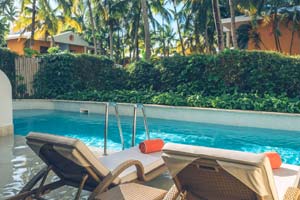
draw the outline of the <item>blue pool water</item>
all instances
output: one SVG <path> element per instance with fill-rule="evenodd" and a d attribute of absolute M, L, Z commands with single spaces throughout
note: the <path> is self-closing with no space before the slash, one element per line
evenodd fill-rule
<path fill-rule="evenodd" d="M 281 156 L 284 162 L 292 164 L 300 164 L 300 131 L 287 131 L 252 128 L 228 126 L 168 120 L 148 118 L 148 122 L 151 138 L 161 138 L 167 142 L 171 142 L 220 148 L 253 152 L 277 151 Z M 81 140 L 88 145 L 103 148 L 104 116 L 99 114 L 83 114 L 72 112 L 45 110 L 19 110 L 14 112 L 14 117 L 15 133 L 19 135 L 27 135 L 30 131 L 50 133 L 60 135 L 77 138 Z M 109 135 L 108 148 L 117 150 L 121 148 L 117 124 L 114 116 L 110 116 L 109 127 Z M 126 147 L 130 147 L 131 142 L 132 122 L 132 117 L 127 117 L 121 116 L 121 121 Z M 141 141 L 145 139 L 145 131 L 143 125 L 143 121 L 140 117 L 137 121 L 137 144 Z"/>

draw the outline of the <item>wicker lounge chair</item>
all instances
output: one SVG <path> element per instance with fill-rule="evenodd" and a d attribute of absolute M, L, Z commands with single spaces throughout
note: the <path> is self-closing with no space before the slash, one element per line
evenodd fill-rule
<path fill-rule="evenodd" d="M 77 187 L 78 189 L 75 199 L 79 199 L 82 190 L 94 191 L 102 190 L 106 190 L 119 184 L 134 181 L 148 181 L 162 174 L 166 169 L 160 152 L 146 155 L 141 153 L 140 152 L 137 147 L 132 148 L 106 156 L 107 157 L 96 158 L 87 146 L 80 141 L 76 139 L 69 138 L 47 134 L 39 133 L 31 133 L 26 137 L 28 146 L 45 162 L 47 166 L 34 176 L 21 191 L 19 194 L 13 197 L 9 198 L 10 200 L 23 199 L 30 196 L 38 199 L 45 193 L 66 185 Z M 60 178 L 57 181 L 45 184 L 46 179 L 50 171 L 52 171 Z M 38 187 L 34 188 L 34 187 L 39 182 Z"/>
<path fill-rule="evenodd" d="M 139 190 L 142 190 L 144 194 L 152 193 L 152 196 L 144 196 L 138 200 L 162 199 L 167 200 L 183 199 L 192 200 L 284 200 L 295 200 L 300 199 L 300 192 L 297 187 L 299 180 L 299 166 L 283 164 L 280 169 L 272 170 L 269 162 L 264 154 L 257 154 L 219 149 L 175 144 L 165 144 L 163 151 L 163 158 L 166 164 L 175 184 L 166 195 L 166 191 L 145 186 L 140 186 Z M 96 199 L 101 200 L 113 200 L 117 195 L 119 200 L 134 200 L 137 191 L 134 191 L 136 184 L 129 183 L 121 185 L 103 193 L 96 195 Z"/>

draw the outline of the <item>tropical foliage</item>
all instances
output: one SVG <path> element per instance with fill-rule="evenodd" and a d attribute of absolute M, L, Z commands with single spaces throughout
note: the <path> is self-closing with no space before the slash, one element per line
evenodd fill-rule
<path fill-rule="evenodd" d="M 1 70 L 7 75 L 11 82 L 13 88 L 13 92 L 14 92 L 16 87 L 15 82 L 16 78 L 15 65 L 15 59 L 17 55 L 13 53 L 6 49 L 0 48 L 0 70 Z M 14 96 L 16 95 L 14 94 L 13 94 Z"/>
<path fill-rule="evenodd" d="M 15 7 L 14 6 L 13 1 L 9 0 L 4 0 L 0 1 L 0 47 L 4 46 L 5 44 L 5 37 L 8 33 L 9 31 L 9 27 L 12 22 L 15 21 L 16 11 Z"/>
<path fill-rule="evenodd" d="M 58 99 L 70 100 L 95 101 L 108 102 L 106 101 L 115 102 L 140 103 L 151 104 L 156 104 L 178 106 L 186 106 L 210 108 L 233 109 L 263 111 L 279 112 L 296 113 L 300 113 L 300 99 L 294 99 L 283 96 L 276 96 L 268 94 L 260 95 L 256 93 L 243 93 L 225 94 L 217 96 L 203 96 L 202 94 L 186 95 L 186 96 L 180 93 L 169 92 L 161 93 L 162 92 L 127 90 L 99 91 L 92 90 L 88 90 L 90 91 L 72 92 L 57 96 Z"/>
<path fill-rule="evenodd" d="M 0 11 L 2 16 L 5 10 L 10 17 L 0 18 L 0 30 L 7 30 L 9 21 L 14 21 L 14 30 L 31 32 L 32 38 L 52 36 L 66 30 L 72 30 L 81 34 L 94 48 L 93 53 L 108 56 L 121 65 L 144 58 L 157 57 L 166 57 L 177 54 L 185 55 L 199 53 L 214 53 L 218 50 L 224 50 L 224 40 L 223 29 L 219 18 L 232 17 L 232 38 L 228 38 L 233 42 L 235 48 L 246 48 L 249 40 L 253 40 L 257 48 L 263 47 L 264 43 L 257 32 L 257 19 L 262 18 L 265 25 L 270 24 L 272 28 L 272 35 L 278 51 L 283 50 L 279 39 L 282 35 L 279 24 L 284 23 L 291 30 L 290 53 L 292 52 L 294 38 L 300 33 L 300 15 L 299 0 L 267 0 L 263 1 L 253 0 L 195 0 L 191 1 L 185 0 L 81 0 L 59 0 L 55 1 L 43 0 L 22 0 L 20 12 L 15 12 L 15 8 L 6 9 L 13 6 L 10 0 L 6 0 L 0 8 L 5 8 Z M 249 15 L 253 19 L 251 23 L 240 27 L 235 31 L 235 15 Z M 0 34 L 2 38 L 2 44 L 4 34 Z"/>
<path fill-rule="evenodd" d="M 101 94 L 106 90 L 110 95 L 109 91 L 118 90 L 122 91 L 127 90 L 137 91 L 139 96 L 141 90 L 143 95 L 150 94 L 149 99 L 153 94 L 158 95 L 155 99 L 159 102 L 163 102 L 162 98 L 172 102 L 172 98 L 177 99 L 187 98 L 191 97 L 193 100 L 197 95 L 202 99 L 209 97 L 220 97 L 224 95 L 247 94 L 254 94 L 261 98 L 270 95 L 271 97 L 282 98 L 299 99 L 300 83 L 300 58 L 284 56 L 280 54 L 255 51 L 249 51 L 226 50 L 219 54 L 213 55 L 176 56 L 152 61 L 151 62 L 141 61 L 132 64 L 127 68 L 117 68 L 110 59 L 103 57 L 99 57 L 87 55 L 76 55 L 65 53 L 51 54 L 41 57 L 42 62 L 34 83 L 36 98 L 57 98 L 66 94 L 84 94 L 91 91 Z M 187 105 L 186 101 L 180 101 L 183 105 Z M 121 96 L 126 95 L 121 92 Z"/>
<path fill-rule="evenodd" d="M 144 61 L 133 63 L 127 68 L 121 68 L 115 67 L 113 61 L 105 57 L 86 55 L 75 55 L 63 52 L 56 53 L 57 49 L 53 48 L 53 53 L 41 57 L 40 69 L 35 78 L 34 83 L 35 95 L 30 98 L 47 98 L 81 100 L 110 101 L 136 103 L 150 103 L 170 105 L 210 107 L 217 108 L 272 111 L 298 113 L 300 112 L 300 98 L 299 94 L 300 88 L 300 58 L 285 56 L 280 54 L 256 51 L 245 51 L 227 50 L 217 55 L 210 55 L 176 56 L 172 58 L 157 59 L 148 62 Z M 0 49 L 0 69 L 6 73 L 12 82 L 15 92 L 21 89 L 15 86 L 16 78 L 14 64 L 15 54 L 5 49 Z"/>

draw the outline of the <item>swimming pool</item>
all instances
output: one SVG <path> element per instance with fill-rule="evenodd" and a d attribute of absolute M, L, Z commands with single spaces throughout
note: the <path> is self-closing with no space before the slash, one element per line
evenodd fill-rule
<path fill-rule="evenodd" d="M 151 138 L 161 138 L 167 142 L 171 142 L 220 148 L 253 152 L 277 151 L 282 157 L 284 162 L 291 164 L 300 164 L 300 131 L 287 131 L 253 128 L 229 126 L 217 125 L 210 124 L 148 118 L 148 124 Z M 29 131 L 43 132 L 77 138 L 81 140 L 88 145 L 103 148 L 104 116 L 99 114 L 81 114 L 78 112 L 70 112 L 51 110 L 16 110 L 14 113 L 14 118 L 15 134 L 20 135 L 26 135 Z M 108 148 L 116 150 L 121 149 L 120 141 L 117 124 L 114 116 L 110 116 L 109 125 Z M 121 116 L 121 121 L 126 147 L 130 147 L 131 142 L 132 122 L 132 117 L 125 116 Z M 136 141 L 137 145 L 141 141 L 145 139 L 145 132 L 142 119 L 138 117 L 137 124 L 137 134 Z"/>

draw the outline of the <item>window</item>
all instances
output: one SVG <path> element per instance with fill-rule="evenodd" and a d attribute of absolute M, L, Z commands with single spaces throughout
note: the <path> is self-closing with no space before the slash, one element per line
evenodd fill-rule
<path fill-rule="evenodd" d="M 44 54 L 47 53 L 49 52 L 47 52 L 48 48 L 49 47 L 44 46 L 40 46 L 40 53 Z"/>

